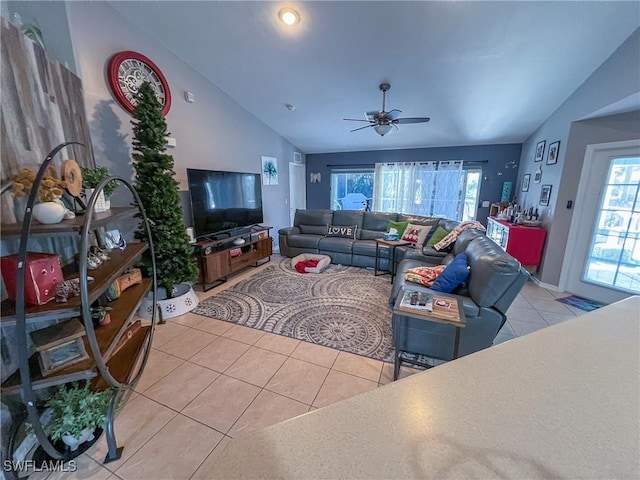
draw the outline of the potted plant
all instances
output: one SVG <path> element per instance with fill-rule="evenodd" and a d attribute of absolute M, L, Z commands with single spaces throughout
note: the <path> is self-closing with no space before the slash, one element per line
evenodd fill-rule
<path fill-rule="evenodd" d="M 59 223 L 64 217 L 67 209 L 60 199 L 62 196 L 66 187 L 66 183 L 56 177 L 55 170 L 52 166 L 48 170 L 44 175 L 38 189 L 37 196 L 38 202 L 33 208 L 33 215 L 40 223 L 47 224 Z M 16 199 L 14 211 L 17 220 L 20 222 L 24 219 L 24 212 L 26 205 L 26 199 L 31 190 L 37 174 L 28 168 L 22 168 L 19 173 L 11 177 L 13 184 L 12 188 L 14 199 Z"/>
<path fill-rule="evenodd" d="M 93 168 L 81 167 L 82 179 L 82 186 L 85 191 L 85 196 L 88 201 L 94 190 L 100 182 L 111 175 L 108 169 L 102 166 L 97 166 Z M 98 197 L 96 204 L 96 212 L 110 210 L 110 198 L 117 187 L 119 182 L 114 180 L 106 184 L 103 190 L 103 197 Z"/>
<path fill-rule="evenodd" d="M 166 293 L 160 291 L 158 296 L 164 319 L 186 313 L 197 306 L 198 299 L 190 283 L 196 279 L 197 269 L 192 248 L 183 220 L 183 213 L 179 195 L 178 184 L 174 177 L 174 162 L 172 156 L 165 153 L 166 148 L 167 126 L 162 111 L 162 106 L 157 99 L 151 86 L 144 82 L 139 89 L 133 123 L 133 161 L 135 172 L 135 186 L 149 221 L 149 227 L 154 247 L 156 260 L 156 273 L 159 285 Z M 142 258 L 143 268 L 148 276 L 151 272 L 151 256 L 148 250 Z M 141 304 L 139 315 L 149 319 L 152 313 L 150 303 Z M 144 241 L 147 237 L 145 225 L 141 223 L 135 234 L 135 238 Z"/>
<path fill-rule="evenodd" d="M 113 392 L 109 389 L 98 392 L 94 392 L 89 389 L 88 380 L 82 388 L 78 384 L 63 385 L 47 400 L 46 406 L 52 408 L 52 419 L 45 427 L 45 431 L 53 441 L 61 440 L 70 447 L 70 451 L 75 451 L 80 444 L 94 439 L 94 431 L 105 424 L 108 406 Z"/>

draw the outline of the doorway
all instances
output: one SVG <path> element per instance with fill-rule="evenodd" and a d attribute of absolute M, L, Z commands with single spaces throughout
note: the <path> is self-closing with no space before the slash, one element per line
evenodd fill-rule
<path fill-rule="evenodd" d="M 640 188 L 639 184 L 640 166 L 640 140 L 587 145 L 582 175 L 575 201 L 582 207 L 577 211 L 569 233 L 568 244 L 573 245 L 566 281 L 566 290 L 577 295 L 607 303 L 618 301 L 634 293 L 640 293 L 636 288 L 640 280 L 640 248 L 637 244 L 640 233 Z"/>
<path fill-rule="evenodd" d="M 306 200 L 305 165 L 291 162 L 289 164 L 289 196 L 290 218 L 290 225 L 293 225 L 296 209 L 306 209 Z"/>

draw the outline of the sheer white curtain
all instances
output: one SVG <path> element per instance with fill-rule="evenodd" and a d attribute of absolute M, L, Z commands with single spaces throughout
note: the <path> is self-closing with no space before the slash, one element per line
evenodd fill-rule
<path fill-rule="evenodd" d="M 430 216 L 442 216 L 452 219 L 460 218 L 463 181 L 462 161 L 448 161 L 444 162 L 378 163 L 375 168 L 374 210 L 386 212 L 396 212 Z"/>

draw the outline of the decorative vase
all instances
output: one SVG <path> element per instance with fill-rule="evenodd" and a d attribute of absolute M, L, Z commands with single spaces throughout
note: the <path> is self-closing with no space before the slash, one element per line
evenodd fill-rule
<path fill-rule="evenodd" d="M 100 191 L 97 198 L 94 208 L 94 213 L 99 213 L 107 211 L 110 209 L 110 201 L 108 206 L 104 193 L 104 191 Z M 84 190 L 86 202 L 90 202 L 89 201 L 94 192 L 94 188 L 89 188 Z"/>
<path fill-rule="evenodd" d="M 57 202 L 42 202 L 34 205 L 32 213 L 34 218 L 39 222 L 43 224 L 55 224 L 60 222 L 63 220 L 66 210 L 64 206 Z"/>
<path fill-rule="evenodd" d="M 69 446 L 71 451 L 77 450 L 78 446 L 83 443 L 87 441 L 92 441 L 94 438 L 94 429 L 90 428 L 84 428 L 80 433 L 78 437 L 76 437 L 69 435 L 62 435 L 62 441 L 68 446 Z"/>
<path fill-rule="evenodd" d="M 24 219 L 25 211 L 28 199 L 28 196 L 16 197 L 14 195 L 14 215 L 18 223 L 22 223 Z"/>
<path fill-rule="evenodd" d="M 191 284 L 187 283 L 181 283 L 175 286 L 175 296 L 171 298 L 167 298 L 166 292 L 163 288 L 158 288 L 157 297 L 157 303 L 161 310 L 163 320 L 176 317 L 187 313 L 195 308 L 199 303 L 199 299 Z M 137 314 L 140 318 L 151 319 L 153 312 L 153 300 L 151 292 L 142 301 Z"/>

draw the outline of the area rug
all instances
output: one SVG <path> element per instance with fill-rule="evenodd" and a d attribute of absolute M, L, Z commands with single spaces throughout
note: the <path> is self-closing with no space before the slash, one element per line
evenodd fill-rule
<path fill-rule="evenodd" d="M 391 325 L 392 312 L 388 305 L 391 286 L 388 276 L 374 276 L 373 270 L 332 264 L 321 274 L 300 274 L 291 266 L 290 259 L 284 258 L 277 263 L 268 267 L 249 278 L 201 302 L 193 313 L 233 323 L 388 362 L 393 362 L 394 350 Z"/>
<path fill-rule="evenodd" d="M 606 304 L 593 300 L 588 299 L 574 295 L 572 295 L 565 297 L 555 299 L 562 303 L 573 306 L 582 310 L 589 312 L 605 306 Z"/>

